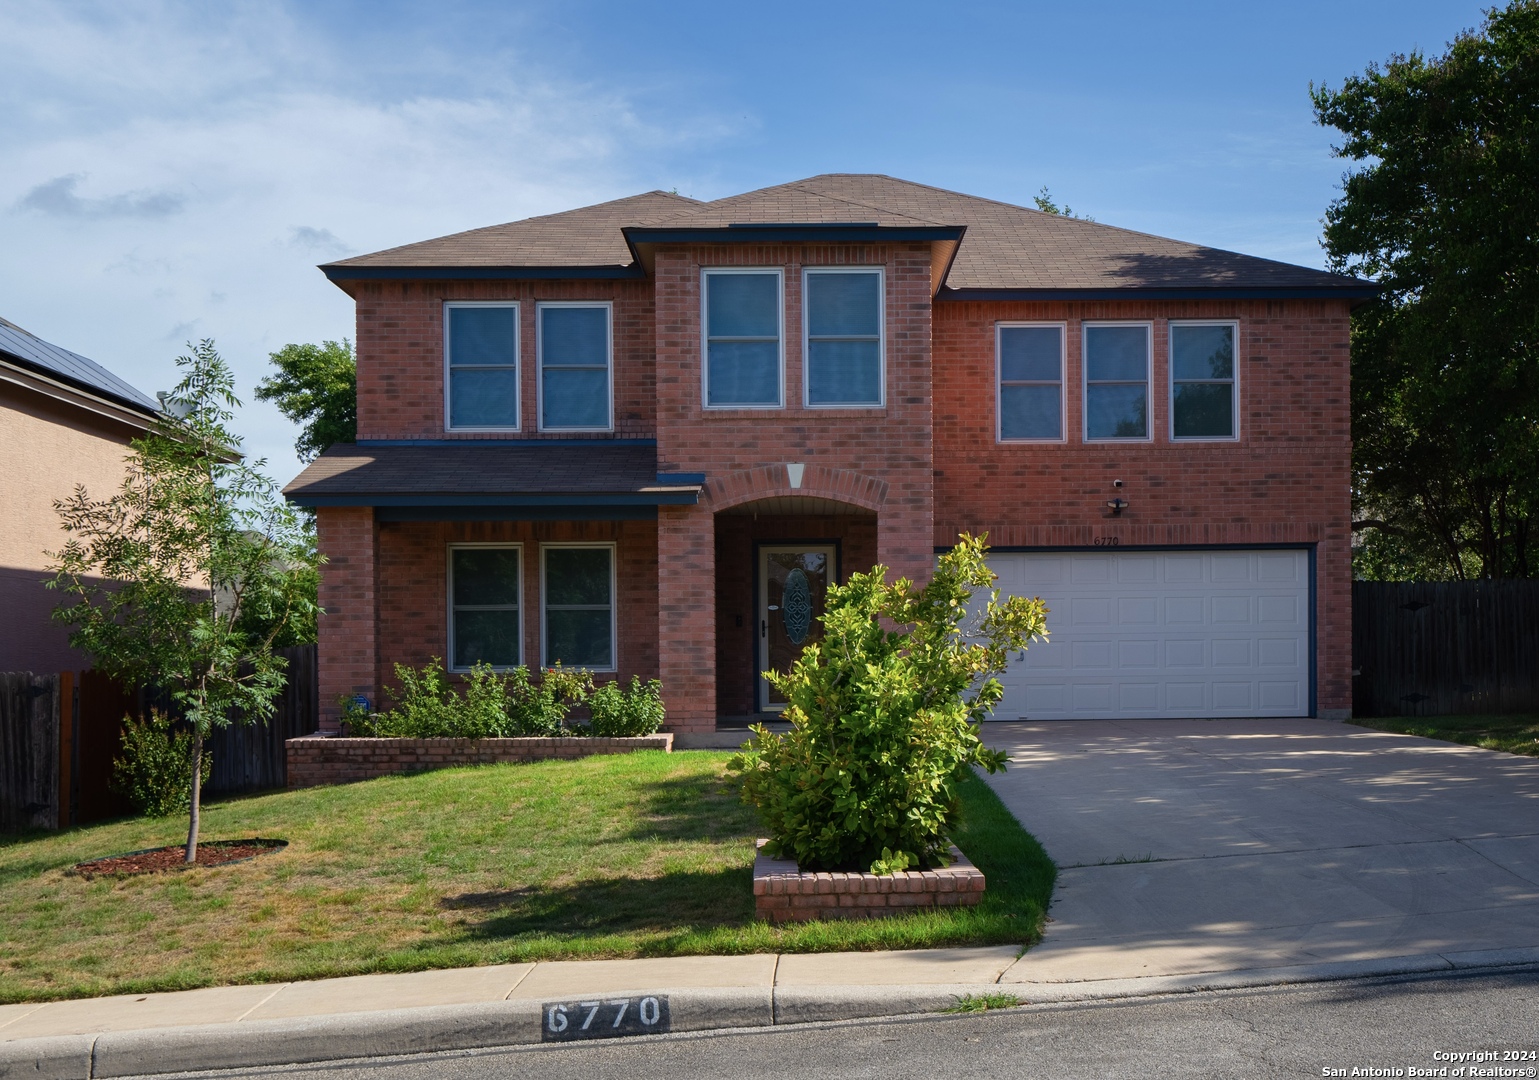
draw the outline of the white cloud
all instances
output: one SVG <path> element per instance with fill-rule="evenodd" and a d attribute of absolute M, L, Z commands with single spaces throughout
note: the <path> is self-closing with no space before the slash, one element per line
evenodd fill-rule
<path fill-rule="evenodd" d="M 48 340 L 92 357 L 150 394 L 174 382 L 172 361 L 187 340 L 211 336 L 234 367 L 247 406 L 239 422 L 247 444 L 284 482 L 297 471 L 291 425 L 250 393 L 267 368 L 267 354 L 288 342 L 353 337 L 351 301 L 313 269 L 319 261 L 628 194 L 639 188 L 633 167 L 719 138 L 725 128 L 709 118 L 651 124 L 619 90 L 555 80 L 515 54 L 468 66 L 427 51 L 368 60 L 277 4 L 229 5 L 0 5 L 0 39 L 7 42 L 7 63 L 0 71 L 0 130 L 8 160 L 0 176 L 0 291 L 7 316 Z"/>

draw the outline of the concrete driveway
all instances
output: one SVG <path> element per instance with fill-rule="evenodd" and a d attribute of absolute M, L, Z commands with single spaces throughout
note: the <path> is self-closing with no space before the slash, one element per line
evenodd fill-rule
<path fill-rule="evenodd" d="M 1054 982 L 1237 970 L 1539 947 L 1539 760 L 1313 720 L 996 723 L 985 725 L 986 742 L 1011 754 L 1008 772 L 988 778 L 995 791 L 1061 868 L 1045 940 L 1007 974 L 1012 980 Z"/>

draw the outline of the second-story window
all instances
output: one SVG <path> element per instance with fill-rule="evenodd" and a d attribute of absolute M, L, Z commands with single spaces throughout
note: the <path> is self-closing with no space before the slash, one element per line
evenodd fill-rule
<path fill-rule="evenodd" d="M 519 429 L 518 362 L 518 305 L 505 303 L 453 302 L 445 304 L 444 321 L 446 368 L 446 426 L 452 429 Z"/>
<path fill-rule="evenodd" d="M 1029 440 L 1061 440 L 1063 436 L 1063 406 L 1064 328 L 1061 324 L 1043 325 L 1020 325 L 1000 324 L 998 328 L 998 438 L 1002 441 Z"/>
<path fill-rule="evenodd" d="M 712 270 L 703 274 L 705 358 L 704 369 L 704 402 L 707 407 L 776 408 L 783 406 L 781 272 L 774 270 Z"/>
<path fill-rule="evenodd" d="M 1223 440 L 1236 438 L 1235 407 L 1235 324 L 1231 322 L 1171 322 L 1170 327 L 1172 394 L 1172 438 L 1177 439 L 1198 439 Z"/>
<path fill-rule="evenodd" d="M 1089 440 L 1129 439 L 1148 440 L 1150 432 L 1149 414 L 1150 328 L 1146 323 L 1132 324 L 1085 324 L 1083 333 L 1085 380 L 1085 437 Z"/>
<path fill-rule="evenodd" d="M 805 319 L 805 399 L 808 406 L 879 406 L 883 404 L 883 273 L 877 268 L 845 270 L 808 269 L 805 273 L 804 303 Z"/>
<path fill-rule="evenodd" d="M 538 343 L 540 379 L 540 430 L 603 431 L 612 430 L 610 306 L 606 303 L 553 302 L 539 304 Z"/>

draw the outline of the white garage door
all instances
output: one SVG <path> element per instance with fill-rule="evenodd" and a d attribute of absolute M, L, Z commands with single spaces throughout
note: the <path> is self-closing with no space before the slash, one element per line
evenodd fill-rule
<path fill-rule="evenodd" d="M 1018 655 L 1000 679 L 1006 691 L 993 719 L 1048 719 L 1301 716 L 1309 714 L 1309 554 L 1302 550 L 995 552 L 988 557 L 1003 593 L 1042 597 L 1051 610 L 1047 620 L 1051 640 Z"/>

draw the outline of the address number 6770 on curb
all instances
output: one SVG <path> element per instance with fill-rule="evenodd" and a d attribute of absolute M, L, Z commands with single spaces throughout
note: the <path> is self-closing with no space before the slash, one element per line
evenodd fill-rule
<path fill-rule="evenodd" d="M 618 1037 L 668 1032 L 670 1028 L 669 1004 L 667 995 L 650 995 L 639 997 L 546 1003 L 542 1006 L 542 1042 L 555 1042 Z"/>

